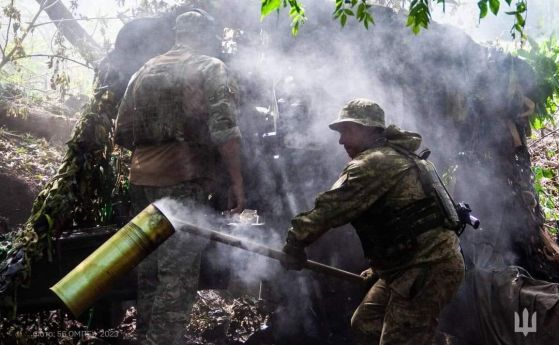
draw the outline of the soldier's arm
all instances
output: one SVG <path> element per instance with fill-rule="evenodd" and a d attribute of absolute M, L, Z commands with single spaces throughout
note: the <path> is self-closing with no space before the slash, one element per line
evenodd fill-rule
<path fill-rule="evenodd" d="M 133 130 L 134 94 L 133 90 L 138 73 L 137 71 L 136 73 L 132 75 L 119 106 L 117 117 L 115 122 L 114 140 L 113 138 L 114 143 L 124 147 L 129 150 L 133 150 Z"/>
<path fill-rule="evenodd" d="M 241 136 L 240 131 L 237 125 L 238 101 L 238 94 L 236 84 L 226 66 L 220 60 L 215 60 L 206 71 L 205 86 L 209 116 L 208 122 L 209 130 L 212 140 L 217 146 L 220 154 L 225 164 L 231 184 L 230 189 L 230 208 L 232 212 L 241 212 L 244 207 L 244 194 L 243 181 L 241 172 L 240 153 Z"/>
<path fill-rule="evenodd" d="M 221 156 L 226 166 L 229 177 L 231 182 L 229 199 L 230 203 L 228 206 L 232 213 L 241 213 L 244 208 L 244 193 L 243 180 L 241 172 L 240 153 L 240 138 L 231 138 L 218 147 Z"/>
<path fill-rule="evenodd" d="M 315 202 L 314 208 L 298 215 L 292 219 L 288 235 L 288 241 L 296 242 L 306 246 L 313 242 L 330 229 L 346 224 L 360 216 L 364 211 L 368 209 L 396 183 L 407 170 L 407 165 L 401 169 L 383 164 L 382 158 L 377 164 L 362 164 L 362 162 L 352 162 L 344 170 L 340 177 L 329 191 L 319 194 Z"/>

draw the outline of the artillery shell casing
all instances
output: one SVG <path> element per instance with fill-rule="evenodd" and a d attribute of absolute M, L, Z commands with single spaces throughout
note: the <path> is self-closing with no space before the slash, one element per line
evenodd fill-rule
<path fill-rule="evenodd" d="M 174 228 L 162 212 L 153 205 L 149 205 L 76 267 L 58 282 L 50 288 L 75 316 L 79 315 L 93 304 L 97 298 L 109 289 L 114 281 L 131 270 L 169 237 L 174 233 Z"/>

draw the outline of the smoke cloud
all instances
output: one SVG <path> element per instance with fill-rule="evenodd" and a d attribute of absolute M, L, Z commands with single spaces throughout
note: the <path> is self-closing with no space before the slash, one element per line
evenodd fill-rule
<path fill-rule="evenodd" d="M 454 27 L 432 23 L 430 29 L 415 37 L 405 25 L 406 15 L 381 7 L 372 7 L 376 24 L 366 31 L 359 22 L 349 21 L 344 29 L 331 17 L 332 1 L 306 1 L 307 20 L 296 39 L 290 35 L 290 23 L 287 14 L 272 15 L 261 22 L 257 5 L 245 1 L 229 1 L 203 5 L 227 31 L 229 40 L 222 58 L 236 75 L 240 88 L 241 104 L 239 121 L 244 140 L 244 172 L 249 208 L 258 210 L 265 226 L 233 226 L 215 220 L 224 218 L 212 211 L 184 209 L 168 200 L 157 204 L 172 219 L 181 220 L 175 226 L 180 230 L 182 221 L 227 232 L 276 248 L 280 247 L 286 234 L 291 217 L 310 208 L 317 193 L 328 189 L 349 159 L 338 143 L 337 134 L 327 128 L 343 105 L 352 98 L 363 97 L 372 99 L 384 108 L 387 122 L 421 134 L 441 174 L 448 172 L 456 201 L 467 200 L 482 223 L 482 231 L 464 233 L 462 243 L 467 256 L 477 268 L 504 267 L 518 262 L 512 247 L 522 239 L 525 221 L 511 211 L 511 167 L 514 148 L 506 119 L 520 112 L 523 95 L 530 95 L 533 89 L 531 73 L 524 63 L 496 49 L 479 46 L 465 33 Z M 299 316 L 312 308 L 306 297 L 322 300 L 332 297 L 322 314 L 337 313 L 347 320 L 361 295 L 358 288 L 320 278 L 317 284 L 296 273 L 286 273 L 272 260 L 230 248 L 218 250 L 212 259 L 219 265 L 234 266 L 235 275 L 249 285 L 272 278 L 282 296 L 296 288 L 302 297 L 289 296 L 286 307 Z M 348 226 L 330 232 L 309 248 L 309 258 L 356 272 L 367 267 L 357 237 Z M 340 295 L 344 300 L 339 304 L 335 302 Z"/>

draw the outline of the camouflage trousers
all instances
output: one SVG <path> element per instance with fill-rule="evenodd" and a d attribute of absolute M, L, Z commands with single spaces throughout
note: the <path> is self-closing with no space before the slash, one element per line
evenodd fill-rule
<path fill-rule="evenodd" d="M 205 242 L 195 236 L 177 232 L 138 265 L 137 334 L 137 339 L 143 344 L 158 344 L 171 345 L 183 343 L 187 324 L 190 318 L 190 312 L 197 293 L 200 265 L 201 252 Z M 209 198 L 203 183 L 186 182 L 169 187 L 155 187 L 131 185 L 130 191 L 133 211 L 137 214 L 151 203 L 165 197 L 170 197 L 190 208 L 207 204 Z"/>
<path fill-rule="evenodd" d="M 462 255 L 458 254 L 445 262 L 427 266 L 418 266 L 407 269 L 395 279 L 389 283 L 384 279 L 379 279 L 368 292 L 354 313 L 351 322 L 351 326 L 358 341 L 363 345 L 371 345 L 375 344 L 386 345 L 429 345 L 433 344 L 439 316 L 444 306 L 451 300 L 458 290 L 464 278 L 464 265 Z"/>

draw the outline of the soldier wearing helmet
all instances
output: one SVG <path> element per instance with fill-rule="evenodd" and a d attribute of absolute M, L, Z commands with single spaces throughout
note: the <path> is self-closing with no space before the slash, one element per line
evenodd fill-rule
<path fill-rule="evenodd" d="M 226 65 L 214 56 L 220 52 L 220 44 L 213 18 L 200 9 L 180 14 L 176 19 L 176 37 L 174 47 L 166 53 L 150 60 L 132 77 L 119 108 L 115 132 L 115 142 L 133 151 L 130 172 L 130 192 L 133 210 L 139 212 L 150 203 L 164 197 L 171 197 L 191 208 L 207 207 L 215 188 L 215 183 L 220 174 L 226 174 L 230 183 L 230 211 L 241 212 L 244 204 L 243 183 L 240 164 L 240 132 L 237 126 L 237 87 Z M 148 344 L 182 344 L 185 329 L 197 290 L 202 243 L 198 239 L 175 235 L 173 239 L 166 242 L 138 266 L 138 311 L 137 332 L 140 342 Z"/>
<path fill-rule="evenodd" d="M 420 147 L 421 135 L 401 130 L 393 125 L 386 127 L 382 107 L 368 99 L 354 99 L 347 103 L 340 112 L 337 120 L 330 124 L 330 128 L 340 133 L 339 141 L 351 159 L 331 189 L 317 196 L 314 208 L 293 218 L 283 251 L 291 257 L 286 268 L 301 269 L 306 256 L 305 248 L 330 229 L 351 223 L 360 238 L 365 256 L 370 261 L 370 268 L 361 275 L 374 283 L 352 316 L 351 325 L 357 339 L 361 344 L 404 345 L 432 344 L 440 312 L 457 291 L 464 277 L 464 264 L 455 230 L 458 226 L 458 219 L 449 195 L 439 179 L 434 178 L 432 163 L 414 153 Z"/>

